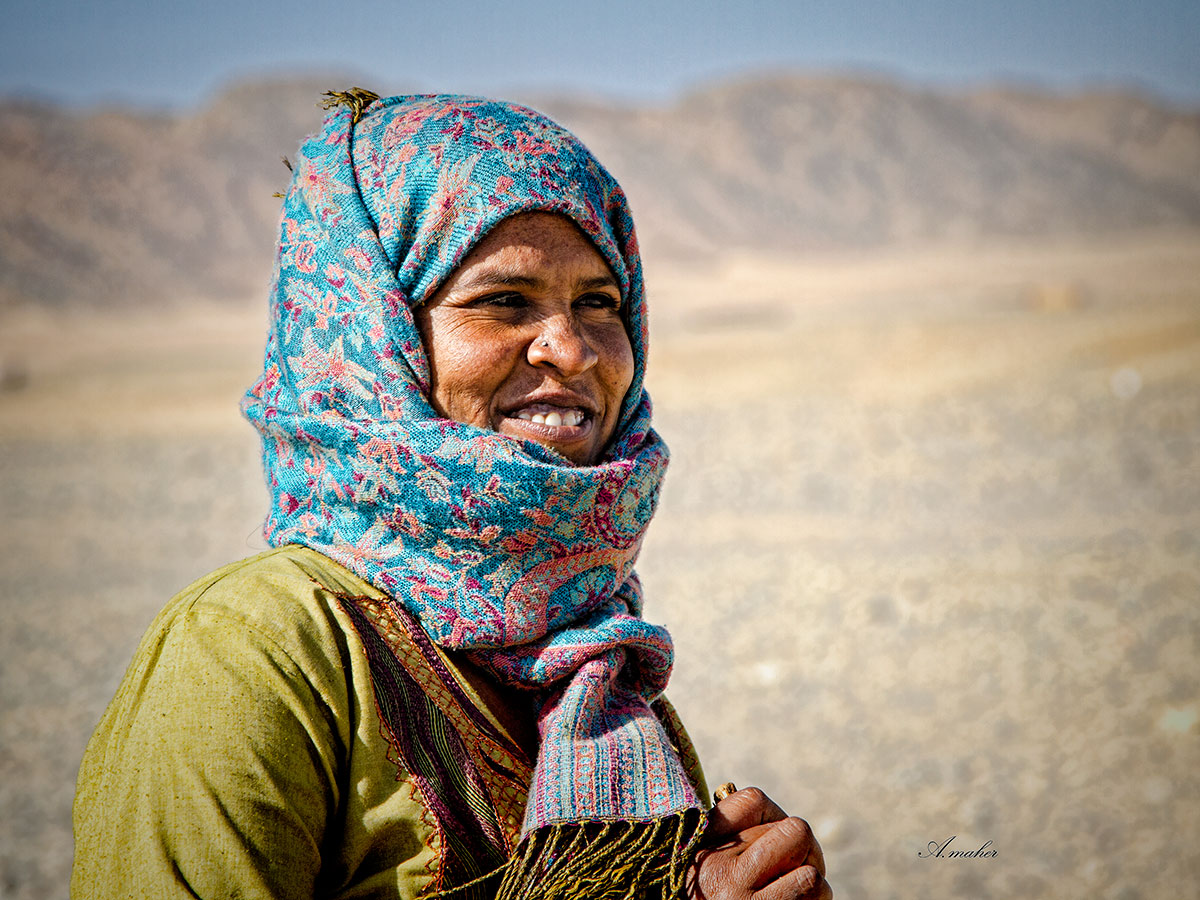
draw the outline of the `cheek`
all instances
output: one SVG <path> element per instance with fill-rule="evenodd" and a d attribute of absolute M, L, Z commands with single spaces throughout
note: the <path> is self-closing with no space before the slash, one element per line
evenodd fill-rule
<path fill-rule="evenodd" d="M 474 419 L 485 412 L 497 388 L 496 374 L 500 367 L 497 359 L 477 348 L 457 348 L 448 350 L 435 365 L 433 372 L 435 397 L 446 406 L 446 412 L 451 418 L 481 424 Z"/>
<path fill-rule="evenodd" d="M 632 346 L 623 329 L 619 333 L 611 336 L 605 345 L 602 357 L 604 361 L 604 373 L 606 388 L 612 403 L 619 407 L 632 382 L 634 373 L 634 362 Z"/>
<path fill-rule="evenodd" d="M 491 428 L 490 415 L 491 405 L 504 378 L 506 353 L 501 343 L 494 340 L 481 340 L 468 334 L 469 328 L 448 329 L 440 332 L 435 328 L 427 346 L 433 384 L 432 403 L 439 413 L 450 419 Z"/>

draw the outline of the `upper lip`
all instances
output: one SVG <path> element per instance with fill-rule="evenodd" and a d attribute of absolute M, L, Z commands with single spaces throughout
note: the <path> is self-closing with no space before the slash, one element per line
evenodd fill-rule
<path fill-rule="evenodd" d="M 507 417 L 528 407 L 540 404 L 568 409 L 580 409 L 590 418 L 596 418 L 598 414 L 598 407 L 592 400 L 569 391 L 554 391 L 536 391 L 526 395 L 514 403 L 506 404 L 501 410 Z"/>

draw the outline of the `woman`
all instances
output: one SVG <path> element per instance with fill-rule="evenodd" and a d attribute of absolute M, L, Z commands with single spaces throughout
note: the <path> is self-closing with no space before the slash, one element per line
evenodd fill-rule
<path fill-rule="evenodd" d="M 633 567 L 667 461 L 643 387 L 646 329 L 640 259 L 621 188 L 570 133 L 530 110 L 482 99 L 434 96 L 383 99 L 357 89 L 340 95 L 321 132 L 304 145 L 284 204 L 264 373 L 248 394 L 243 409 L 261 434 L 272 507 L 264 532 L 274 550 L 221 570 L 179 594 L 153 624 L 87 751 L 78 779 L 75 896 L 406 897 L 437 891 L 480 897 L 828 897 L 820 851 L 803 821 L 787 817 L 758 790 L 733 791 L 706 813 L 706 787 L 685 733 L 661 695 L 672 664 L 669 636 L 641 619 L 642 595 Z"/>

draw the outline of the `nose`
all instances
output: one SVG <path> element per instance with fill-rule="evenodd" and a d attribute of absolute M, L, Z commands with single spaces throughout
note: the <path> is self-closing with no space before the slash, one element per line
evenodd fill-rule
<path fill-rule="evenodd" d="M 527 355 L 528 362 L 535 367 L 552 367 L 566 377 L 574 377 L 593 367 L 598 362 L 598 355 L 587 339 L 573 315 L 563 313 L 550 316 L 540 320 L 540 327 L 529 345 Z"/>

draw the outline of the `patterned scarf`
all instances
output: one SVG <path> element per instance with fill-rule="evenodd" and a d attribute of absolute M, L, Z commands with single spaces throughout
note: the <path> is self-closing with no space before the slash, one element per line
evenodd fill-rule
<path fill-rule="evenodd" d="M 624 193 L 577 138 L 540 114 L 515 105 L 474 98 L 426 95 L 383 99 L 359 89 L 342 94 L 318 133 L 303 145 L 284 201 L 264 371 L 242 404 L 261 437 L 272 507 L 263 532 L 270 544 L 302 543 L 336 560 L 401 602 L 439 646 L 462 651 L 504 683 L 537 689 L 539 749 L 524 822 L 524 858 L 513 859 L 502 896 L 570 895 L 590 871 L 613 889 L 628 869 L 619 897 L 654 883 L 678 891 L 679 863 L 700 829 L 699 800 L 649 703 L 665 689 L 673 659 L 669 634 L 641 619 L 642 597 L 634 566 L 667 463 L 667 449 L 650 426 L 651 406 L 643 387 L 646 323 L 640 256 Z M 599 465 L 576 467 L 547 447 L 438 417 L 429 402 L 430 370 L 413 316 L 492 226 L 527 210 L 567 215 L 588 236 L 619 280 L 636 367 L 615 438 Z"/>

